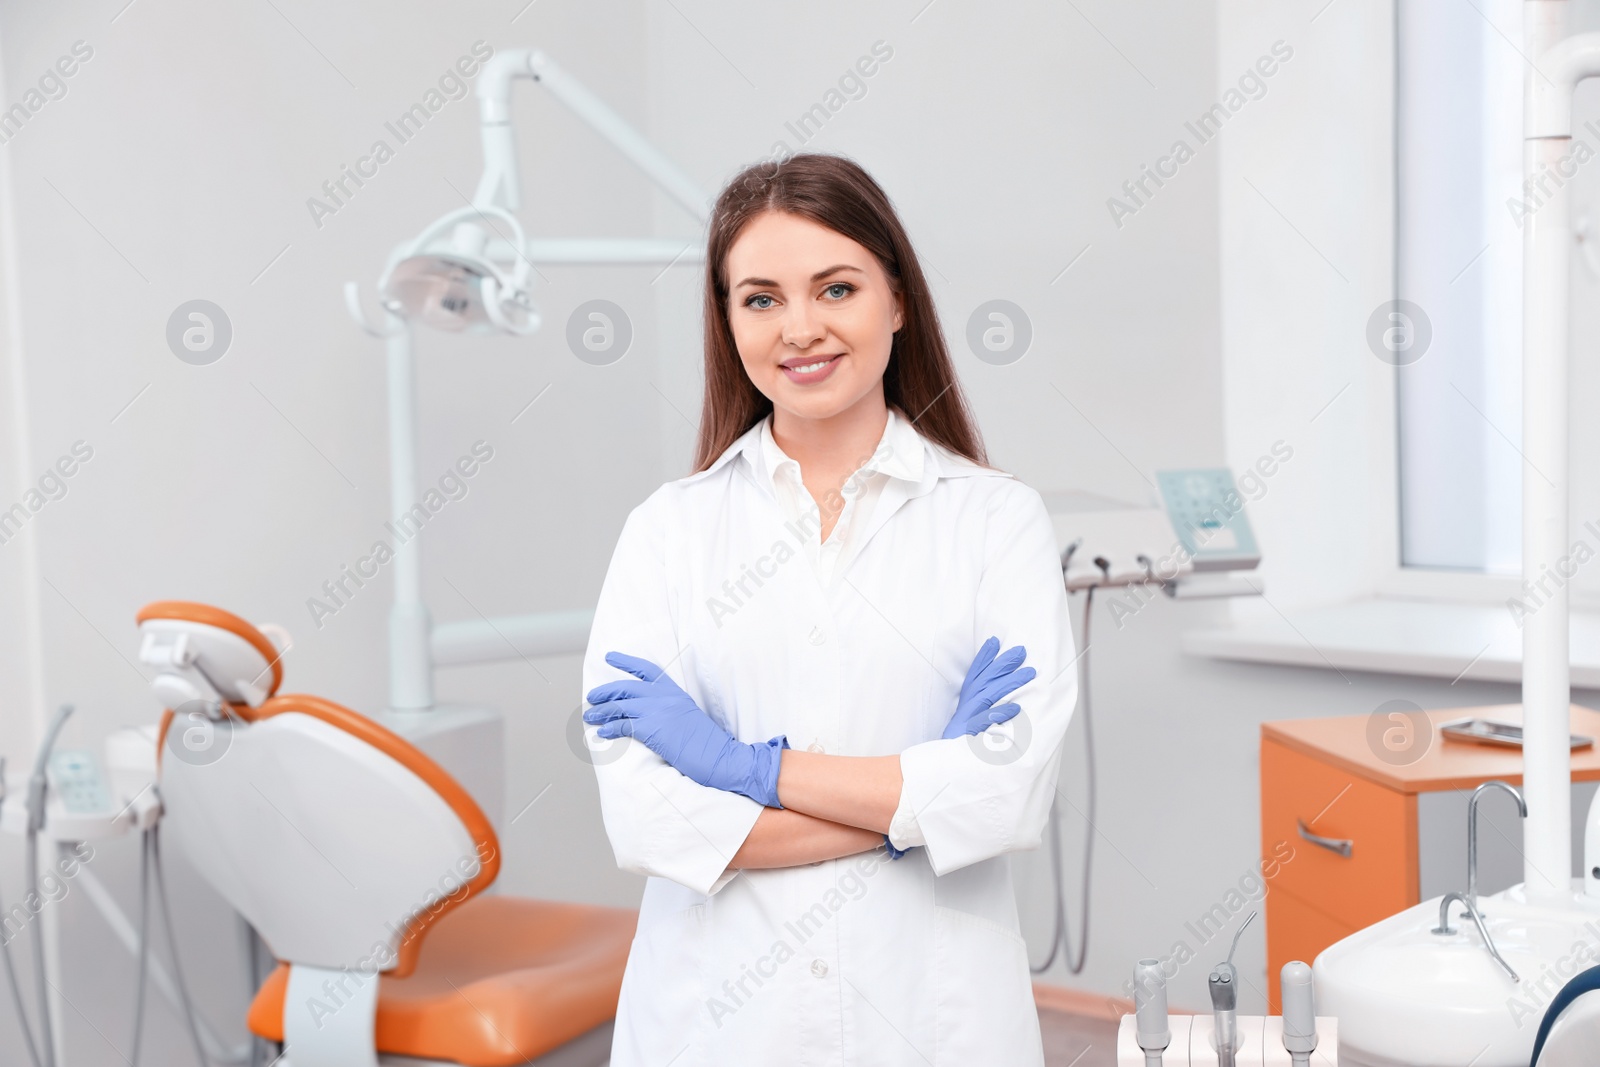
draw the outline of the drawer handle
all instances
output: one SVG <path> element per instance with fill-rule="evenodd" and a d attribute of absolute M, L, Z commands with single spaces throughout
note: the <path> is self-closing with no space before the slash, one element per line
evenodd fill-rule
<path fill-rule="evenodd" d="M 1297 818 L 1298 832 L 1304 840 L 1334 852 L 1346 858 L 1350 858 L 1353 850 L 1353 841 L 1349 839 L 1340 839 L 1321 836 L 1311 832 L 1303 819 Z"/>

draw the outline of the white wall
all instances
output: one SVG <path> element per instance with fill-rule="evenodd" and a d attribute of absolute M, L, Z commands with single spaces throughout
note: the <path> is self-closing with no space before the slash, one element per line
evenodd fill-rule
<path fill-rule="evenodd" d="M 881 39 L 894 54 L 807 146 L 854 155 L 883 183 L 912 231 L 993 458 L 1041 490 L 1073 488 L 1144 502 L 1160 468 L 1251 463 L 1281 439 L 1296 450 L 1253 508 L 1271 606 L 1344 599 L 1369 585 L 1375 419 L 1383 418 L 1381 369 L 1360 341 L 1366 315 L 1387 292 L 1386 2 L 1161 4 L 864 7 L 834 1 L 796 11 L 711 3 L 427 7 L 159 4 L 108 2 L 87 10 L 0 4 L 7 104 L 79 38 L 95 55 L 1 153 L 10 172 L 20 299 L 7 305 L 6 355 L 26 372 L 29 426 L 0 433 L 0 503 L 80 437 L 96 455 L 29 527 L 38 537 L 44 703 L 77 702 L 69 746 L 155 713 L 135 660 L 134 610 L 153 598 L 198 598 L 295 629 L 287 686 L 369 709 L 384 701 L 384 578 L 316 630 L 304 602 L 378 535 L 387 507 L 381 352 L 344 317 L 339 286 L 352 277 L 371 287 L 388 247 L 470 194 L 479 166 L 470 101 L 453 102 L 319 230 L 304 204 L 475 41 L 540 46 L 644 129 L 708 190 L 794 135 L 785 129 Z M 425 590 L 438 619 L 592 604 L 624 515 L 660 481 L 688 471 L 699 400 L 699 274 L 681 267 L 652 282 L 654 271 L 549 270 L 541 299 L 551 328 L 527 340 L 422 339 L 420 475 L 427 481 L 480 437 L 497 449 L 467 497 L 428 526 Z M 1366 712 L 1396 695 L 1433 707 L 1514 699 L 1510 688 L 1210 663 L 1180 653 L 1183 629 L 1227 622 L 1230 605 L 1156 601 L 1119 629 L 1101 603 L 1093 623 L 1094 718 L 1099 771 L 1089 968 L 1076 978 L 1057 964 L 1049 980 L 1115 993 L 1137 957 L 1163 953 L 1249 870 L 1259 854 L 1256 741 L 1262 720 Z M 566 748 L 566 721 L 581 696 L 576 656 L 441 671 L 439 697 L 494 705 L 507 716 L 508 811 L 550 790 L 504 834 L 509 892 L 634 903 L 641 882 L 616 870 L 600 824 L 591 770 Z M 529 227 L 545 235 L 695 235 L 696 226 L 556 104 L 524 85 L 517 100 Z M 121 1063 L 131 967 L 77 893 L 61 904 L 72 1063 Z M 181 938 L 206 1014 L 238 1037 L 245 993 L 228 917 L 199 885 L 180 878 Z M 26 753 L 38 714 L 26 680 L 27 586 L 16 541 L 0 555 L 0 745 Z M 596 296 L 624 305 L 638 329 L 634 351 L 612 367 L 589 367 L 566 352 L 559 327 L 572 307 Z M 233 350 L 209 368 L 181 364 L 162 341 L 171 309 L 195 296 L 217 301 L 233 319 Z M 1024 306 L 1036 331 L 1031 353 L 1006 368 L 978 362 L 962 340 L 973 308 L 997 296 Z M 1184 130 L 1281 37 L 1295 53 L 1209 145 Z M 1106 203 L 1183 137 L 1195 156 L 1119 227 Z M 1086 770 L 1077 741 L 1064 773 L 1069 900 L 1075 907 Z M 1035 957 L 1042 955 L 1049 921 L 1043 852 L 1017 861 Z M 131 903 L 132 841 L 101 848 L 93 869 Z M 151 1063 L 184 1056 L 173 1013 L 154 1002 Z M 1174 986 L 1174 1003 L 1198 1008 L 1215 944 Z M 1241 972 L 1265 988 L 1259 928 L 1240 948 Z M 15 855 L 0 848 L 5 892 L 16 894 Z M 514 425 L 508 420 L 547 384 L 551 391 Z"/>
<path fill-rule="evenodd" d="M 79 38 L 94 48 L 62 99 L 49 103 L 5 146 L 17 227 L 9 236 L 22 266 L 19 357 L 28 377 L 28 479 L 81 437 L 95 456 L 29 525 L 39 538 L 45 701 L 79 706 L 63 745 L 91 745 L 110 728 L 149 720 L 157 711 L 138 668 L 133 612 L 155 598 L 199 599 L 293 628 L 298 644 L 287 660 L 287 686 L 369 710 L 384 702 L 386 575 L 316 630 L 305 601 L 381 534 L 388 507 L 382 348 L 358 332 L 342 310 L 342 282 L 359 278 L 370 292 L 388 248 L 470 194 L 480 168 L 472 100 L 452 101 L 320 230 L 304 201 L 385 133 L 383 124 L 417 100 L 472 43 L 542 44 L 637 123 L 646 121 L 644 22 L 639 4 L 534 5 L 519 17 L 504 5 L 348 5 L 134 4 L 115 18 L 121 4 L 0 7 L 8 105 Z M 552 318 L 597 294 L 637 308 L 641 344 L 621 365 L 594 369 L 569 355 L 559 328 L 528 340 L 463 343 L 432 335 L 420 343 L 420 476 L 430 482 L 480 437 L 495 445 L 495 458 L 426 530 L 427 594 L 439 619 L 592 604 L 622 518 L 660 479 L 652 390 L 654 330 L 646 271 L 549 271 L 543 301 Z M 513 812 L 553 781 L 551 792 L 504 834 L 508 888 L 557 896 L 628 900 L 638 888 L 616 871 L 599 827 L 591 770 L 570 756 L 562 732 L 580 694 L 576 656 L 440 677 L 443 697 L 476 696 L 505 712 L 511 737 L 508 788 Z M 525 85 L 518 91 L 531 226 L 548 235 L 695 234 L 687 218 L 655 220 L 641 181 L 551 100 Z M 132 966 L 78 892 L 62 903 L 68 1054 L 74 1064 L 118 1063 L 130 1031 Z M 179 868 L 180 939 L 204 1013 L 240 1037 L 245 990 L 229 916 Z M 220 303 L 234 323 L 232 350 L 210 367 L 180 363 L 163 340 L 169 312 L 196 296 Z M 13 760 L 31 750 L 24 658 L 7 640 L 0 733 Z M 131 908 L 136 843 L 118 840 L 100 848 L 91 866 Z M 173 1013 L 154 1000 L 146 1062 L 185 1062 Z M 0 547 L 0 601 L 8 637 L 21 626 L 15 543 Z M 5 502 L 16 499 L 16 436 L 6 415 Z M 18 893 L 15 855 L 0 851 L 8 900 Z M 683 164 L 709 185 L 720 168 L 684 155 Z M 0 1060 L 13 1063 L 19 1045 L 2 1029 Z M 547 384 L 551 391 L 513 426 L 509 420 Z"/>

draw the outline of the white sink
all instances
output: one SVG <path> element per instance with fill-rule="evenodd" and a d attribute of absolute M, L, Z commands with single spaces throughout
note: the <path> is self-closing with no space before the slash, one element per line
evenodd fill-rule
<path fill-rule="evenodd" d="M 1494 944 L 1521 979 L 1515 983 L 1486 951 L 1479 933 L 1461 905 L 1452 903 L 1452 935 L 1435 935 L 1441 898 L 1433 898 L 1336 943 L 1316 957 L 1314 971 L 1318 1013 L 1339 1017 L 1340 1063 L 1351 1067 L 1526 1067 L 1546 1007 L 1565 980 L 1600 957 L 1600 901 L 1576 895 L 1568 907 L 1536 907 L 1523 900 L 1520 886 L 1479 900 L 1479 908 Z M 1587 945 L 1589 956 L 1574 954 Z"/>

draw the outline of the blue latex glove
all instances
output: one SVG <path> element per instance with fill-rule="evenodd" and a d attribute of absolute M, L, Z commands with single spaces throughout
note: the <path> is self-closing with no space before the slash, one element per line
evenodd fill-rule
<path fill-rule="evenodd" d="M 1015 646 L 998 655 L 999 639 L 991 636 L 981 647 L 971 665 L 963 682 L 956 711 L 942 735 L 946 739 L 978 734 L 991 725 L 1006 722 L 1020 712 L 1020 705 L 1014 702 L 994 706 L 997 702 L 1037 676 L 1034 668 L 1021 666 L 1026 654 L 1024 646 Z"/>
<path fill-rule="evenodd" d="M 980 649 L 964 679 L 956 712 L 945 729 L 943 739 L 979 734 L 990 725 L 1005 722 L 1020 712 L 1020 705 L 1013 702 L 995 707 L 994 703 L 1036 677 L 1035 668 L 1020 666 L 1025 657 L 1025 648 L 1017 645 L 998 656 L 999 640 L 991 636 Z M 910 849 L 897 849 L 885 834 L 885 844 L 891 859 L 898 859 Z"/>
<path fill-rule="evenodd" d="M 600 726 L 598 736 L 608 739 L 629 736 L 641 742 L 690 779 L 702 785 L 742 794 L 769 807 L 782 808 L 776 792 L 781 750 L 790 747 L 784 734 L 764 743 L 750 744 L 737 741 L 693 701 L 663 670 L 647 660 L 614 651 L 607 654 L 605 662 L 634 676 L 595 687 L 586 696 L 592 707 L 583 713 L 584 722 Z"/>

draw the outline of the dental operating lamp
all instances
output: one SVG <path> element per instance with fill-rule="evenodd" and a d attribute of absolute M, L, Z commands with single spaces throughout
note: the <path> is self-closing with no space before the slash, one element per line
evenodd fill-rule
<path fill-rule="evenodd" d="M 378 282 L 382 322 L 370 321 L 361 305 L 357 283 L 346 283 L 345 295 L 348 312 L 367 333 L 386 341 L 392 516 L 406 515 L 419 498 L 416 462 L 416 403 L 412 329 L 417 326 L 456 333 L 529 335 L 543 322 L 533 299 L 532 284 L 538 265 L 661 265 L 703 263 L 703 243 L 697 238 L 529 238 L 515 215 L 521 200 L 511 101 L 513 82 L 524 77 L 539 84 L 610 143 L 702 225 L 708 217 L 710 199 L 688 176 L 598 97 L 537 49 L 498 51 L 483 67 L 477 86 L 484 166 L 471 204 L 447 212 L 391 253 Z M 421 592 L 419 538 L 393 545 L 394 599 L 389 618 L 390 708 L 403 712 L 433 708 L 433 667 L 584 650 L 593 610 L 572 610 L 434 624 Z"/>
<path fill-rule="evenodd" d="M 525 255 L 518 255 L 509 270 L 485 256 L 489 236 L 478 220 L 498 219 L 511 228 L 516 249 L 527 246 L 520 224 L 512 213 L 496 207 L 472 205 L 446 214 L 418 235 L 404 256 L 389 268 L 380 284 L 384 307 L 399 315 L 439 330 L 527 334 L 539 329 L 540 316 L 533 306 L 528 286 L 530 264 Z M 449 244 L 435 249 L 434 242 L 448 232 Z"/>

